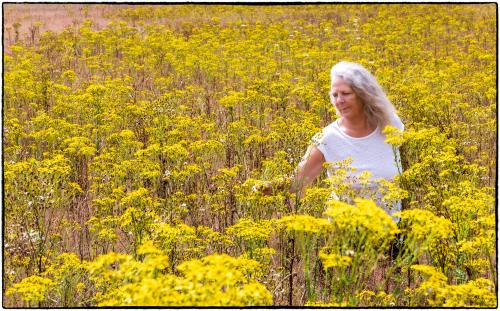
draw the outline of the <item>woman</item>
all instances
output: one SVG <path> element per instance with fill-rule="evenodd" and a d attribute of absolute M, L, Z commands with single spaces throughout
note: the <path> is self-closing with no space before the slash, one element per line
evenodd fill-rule
<path fill-rule="evenodd" d="M 359 175 L 363 171 L 370 171 L 372 181 L 382 178 L 390 181 L 398 172 L 399 160 L 396 159 L 393 147 L 385 142 L 385 136 L 382 131 L 386 125 L 391 125 L 403 131 L 404 127 L 393 106 L 384 93 L 375 78 L 363 67 L 357 63 L 347 62 L 340 62 L 331 68 L 331 84 L 330 97 L 339 118 L 323 129 L 317 143 L 309 147 L 302 161 L 297 168 L 296 177 L 289 191 L 302 193 L 304 188 L 317 178 L 321 172 L 325 162 L 335 162 L 345 160 L 350 157 L 352 160 L 351 167 L 356 168 L 355 175 Z M 387 212 L 391 214 L 400 208 L 400 204 L 392 210 Z M 326 172 L 330 176 L 330 170 Z M 265 193 L 271 190 L 266 189 Z"/>

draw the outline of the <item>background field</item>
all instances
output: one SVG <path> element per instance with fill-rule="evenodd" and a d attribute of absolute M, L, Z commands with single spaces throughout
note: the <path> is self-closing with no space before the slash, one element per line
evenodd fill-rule
<path fill-rule="evenodd" d="M 395 306 L 496 306 L 497 280 L 495 198 L 497 146 L 496 11 L 495 4 L 459 4 L 233 5 L 156 5 L 4 4 L 3 144 L 4 190 L 3 306 L 8 307 L 61 307 L 162 305 Z M 322 175 L 302 197 L 280 190 L 267 197 L 254 190 L 265 181 L 286 184 L 315 134 L 337 117 L 328 97 L 330 67 L 340 60 L 358 61 L 374 73 L 392 101 L 406 127 L 405 133 L 388 133 L 389 142 L 401 150 L 404 172 L 393 182 L 378 180 L 379 206 L 402 200 L 404 209 L 398 226 L 371 200 L 375 194 L 357 190 L 346 176 L 349 163 L 337 163 L 333 178 Z M 329 200 L 331 192 L 362 198 L 351 205 Z M 391 260 L 391 248 L 401 250 Z"/>

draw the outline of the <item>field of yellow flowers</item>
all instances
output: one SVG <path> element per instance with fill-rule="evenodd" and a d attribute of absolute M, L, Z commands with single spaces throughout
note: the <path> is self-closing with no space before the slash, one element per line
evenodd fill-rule
<path fill-rule="evenodd" d="M 495 307 L 497 303 L 497 268 L 495 196 L 497 157 L 496 4 L 390 4 L 214 5 L 203 4 L 122 6 L 115 3 L 102 12 L 110 23 L 98 26 L 92 18 L 74 22 L 61 31 L 42 31 L 44 23 L 33 23 L 27 33 L 20 32 L 21 21 L 8 29 L 3 58 L 3 204 L 3 307 L 175 306 L 326 306 Z M 331 163 L 335 173 L 329 179 L 323 174 L 302 197 L 279 190 L 266 197 L 254 189 L 265 182 L 288 180 L 314 135 L 337 117 L 328 96 L 330 67 L 341 60 L 358 61 L 374 73 L 397 109 L 407 129 L 402 133 L 388 131 L 388 141 L 401 150 L 403 171 L 394 182 L 378 181 L 383 200 L 356 199 L 352 205 L 329 199 L 331 192 L 361 197 L 347 177 L 349 162 Z M 398 225 L 380 207 L 403 199 L 403 208 Z M 399 247 L 398 255 L 391 259 L 389 248 Z"/>

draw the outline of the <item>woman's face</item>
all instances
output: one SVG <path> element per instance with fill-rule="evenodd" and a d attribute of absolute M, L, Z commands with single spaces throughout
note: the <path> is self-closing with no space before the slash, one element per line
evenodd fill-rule
<path fill-rule="evenodd" d="M 363 104 L 361 100 L 354 91 L 348 83 L 342 79 L 337 77 L 333 81 L 330 95 L 332 101 L 335 106 L 341 117 L 350 119 L 354 119 L 358 118 L 364 114 L 363 108 Z"/>

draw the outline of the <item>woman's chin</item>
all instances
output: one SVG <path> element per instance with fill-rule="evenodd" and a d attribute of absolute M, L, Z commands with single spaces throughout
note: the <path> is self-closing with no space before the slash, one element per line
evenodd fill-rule
<path fill-rule="evenodd" d="M 342 111 L 340 112 L 340 116 L 345 118 L 347 117 L 348 119 L 351 115 L 350 111 L 346 110 L 348 111 Z"/>

